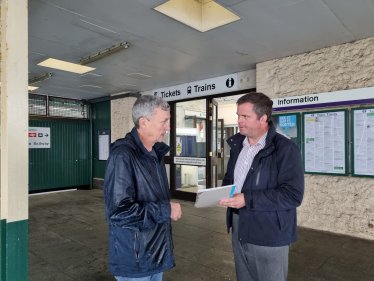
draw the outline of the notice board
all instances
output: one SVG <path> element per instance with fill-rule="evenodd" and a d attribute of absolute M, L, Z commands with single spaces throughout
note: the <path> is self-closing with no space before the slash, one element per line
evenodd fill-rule
<path fill-rule="evenodd" d="M 302 113 L 302 123 L 303 137 L 302 141 L 303 145 L 303 153 L 304 171 L 308 174 L 320 174 L 333 175 L 348 176 L 349 169 L 348 164 L 348 111 L 346 108 L 341 110 L 336 110 L 309 112 Z"/>
<path fill-rule="evenodd" d="M 374 177 L 374 107 L 368 107 L 364 108 L 352 108 L 351 127 L 351 137 L 352 141 L 351 150 L 352 176 L 369 177 Z"/>

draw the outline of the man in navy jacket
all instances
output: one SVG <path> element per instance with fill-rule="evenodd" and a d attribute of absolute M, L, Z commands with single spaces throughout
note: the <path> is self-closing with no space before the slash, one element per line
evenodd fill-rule
<path fill-rule="evenodd" d="M 163 272 L 175 266 L 170 219 L 178 220 L 182 214 L 180 204 L 170 202 L 167 176 L 163 157 L 172 149 L 162 142 L 167 130 L 169 130 L 170 108 L 167 102 L 156 96 L 145 95 L 139 98 L 133 106 L 132 115 L 135 126 L 125 137 L 112 144 L 110 156 L 107 161 L 104 184 L 104 191 L 106 207 L 106 219 L 109 224 L 109 268 L 111 273 L 119 281 L 161 281 Z"/>
<path fill-rule="evenodd" d="M 241 97 L 237 102 L 238 123 L 240 132 L 226 140 L 231 148 L 227 171 L 223 180 L 223 185 L 237 185 L 233 198 L 221 200 L 220 204 L 228 207 L 227 214 L 227 227 L 229 232 L 232 226 L 232 241 L 237 279 L 239 281 L 286 281 L 288 272 L 288 258 L 290 244 L 297 241 L 297 224 L 296 209 L 302 202 L 304 191 L 304 176 L 300 150 L 296 144 L 282 135 L 277 133 L 271 120 L 272 108 L 272 101 L 265 95 L 261 93 L 250 93 Z"/>

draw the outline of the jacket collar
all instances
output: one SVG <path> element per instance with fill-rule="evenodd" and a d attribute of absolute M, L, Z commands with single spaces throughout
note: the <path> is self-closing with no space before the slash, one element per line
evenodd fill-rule
<path fill-rule="evenodd" d="M 160 161 L 163 157 L 163 156 L 171 150 L 171 147 L 162 142 L 157 142 L 153 147 Z M 140 150 L 146 155 L 150 154 L 149 153 L 147 149 L 144 146 L 142 142 L 139 137 L 136 127 L 133 127 L 133 128 L 130 133 L 131 134 L 127 134 L 126 137 L 127 139 L 127 135 L 130 135 L 132 136 L 135 143 Z"/>
<path fill-rule="evenodd" d="M 245 136 L 239 133 L 236 134 L 227 139 L 227 142 L 231 148 L 232 149 L 237 150 L 241 150 L 241 149 L 243 145 L 242 144 L 245 138 Z M 269 127 L 266 139 L 266 143 L 264 149 L 266 149 L 273 144 L 273 141 L 272 141 L 276 134 L 276 130 L 274 125 L 272 121 L 269 122 Z"/>

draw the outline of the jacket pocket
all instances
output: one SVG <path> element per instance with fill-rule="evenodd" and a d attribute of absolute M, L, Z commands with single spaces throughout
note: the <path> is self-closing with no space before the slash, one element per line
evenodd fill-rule
<path fill-rule="evenodd" d="M 283 217 L 282 212 L 282 211 L 276 211 L 279 223 L 279 227 L 281 231 L 282 230 L 284 225 Z"/>

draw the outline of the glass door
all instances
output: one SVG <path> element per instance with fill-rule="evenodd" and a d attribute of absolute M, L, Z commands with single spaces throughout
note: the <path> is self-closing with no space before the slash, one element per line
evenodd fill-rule
<path fill-rule="evenodd" d="M 207 99 L 201 99 L 175 103 L 175 119 L 174 123 L 175 137 L 173 167 L 175 170 L 175 184 L 174 195 L 176 198 L 188 200 L 195 200 L 196 194 L 198 190 L 207 188 L 207 136 L 207 103 Z"/>
<path fill-rule="evenodd" d="M 225 173 L 224 164 L 224 138 L 224 119 L 218 119 L 218 134 L 217 143 L 218 163 L 218 167 L 217 165 L 218 171 L 218 182 L 217 180 L 218 186 L 222 186 L 222 181 L 224 177 Z"/>
<path fill-rule="evenodd" d="M 210 99 L 209 102 L 209 113 L 211 144 L 210 148 L 209 157 L 208 159 L 210 164 L 210 174 L 211 182 L 210 187 L 217 187 L 218 185 L 218 142 L 219 144 L 218 137 L 218 103 L 214 99 Z"/>

